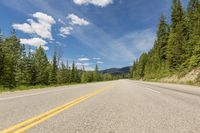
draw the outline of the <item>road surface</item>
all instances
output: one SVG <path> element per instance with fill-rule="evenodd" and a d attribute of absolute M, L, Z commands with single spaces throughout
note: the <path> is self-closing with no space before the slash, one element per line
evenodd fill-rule
<path fill-rule="evenodd" d="M 200 88 L 191 86 L 143 82 L 127 80 L 119 80 L 117 81 L 95 83 L 52 88 L 32 90 L 7 93 L 0 94 L 0 132 L 18 132 L 37 133 L 200 133 Z"/>

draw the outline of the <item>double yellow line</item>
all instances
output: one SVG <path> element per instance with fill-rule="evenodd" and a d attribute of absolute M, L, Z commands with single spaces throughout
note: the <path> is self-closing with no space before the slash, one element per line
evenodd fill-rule
<path fill-rule="evenodd" d="M 100 88 L 93 92 L 80 97 L 72 101 L 60 106 L 53 109 L 37 116 L 26 120 L 23 122 L 17 124 L 1 131 L 0 132 L 1 133 L 21 133 L 40 123 L 52 117 L 69 108 L 77 104 L 78 104 L 87 99 L 94 96 L 108 88 L 109 87 L 102 87 L 104 88 Z"/>

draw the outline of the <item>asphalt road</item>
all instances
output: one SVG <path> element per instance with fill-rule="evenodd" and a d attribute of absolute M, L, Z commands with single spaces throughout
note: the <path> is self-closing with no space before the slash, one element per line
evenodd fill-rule
<path fill-rule="evenodd" d="M 44 133 L 200 133 L 200 88 L 191 86 L 143 82 L 127 80 L 119 80 L 117 81 L 105 82 L 52 88 L 32 90 L 0 94 L 0 132 L 13 132 Z"/>

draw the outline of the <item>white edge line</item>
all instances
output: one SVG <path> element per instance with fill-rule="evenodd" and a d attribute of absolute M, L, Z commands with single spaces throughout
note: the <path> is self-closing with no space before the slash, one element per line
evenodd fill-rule
<path fill-rule="evenodd" d="M 152 91 L 156 93 L 159 93 L 160 95 L 161 92 L 148 88 L 147 89 Z"/>
<path fill-rule="evenodd" d="M 38 95 L 43 94 L 54 92 L 57 92 L 65 90 L 67 88 L 59 90 L 55 90 L 51 91 L 53 90 L 49 91 L 42 92 L 30 94 L 25 94 L 17 96 L 10 97 L 0 98 L 0 101 L 3 101 L 13 99 L 25 97 Z"/>

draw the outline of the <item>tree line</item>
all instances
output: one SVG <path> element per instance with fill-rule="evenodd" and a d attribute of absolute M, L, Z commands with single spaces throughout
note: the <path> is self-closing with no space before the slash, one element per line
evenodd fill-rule
<path fill-rule="evenodd" d="M 94 71 L 86 71 L 84 68 L 80 70 L 76 66 L 75 62 L 70 66 L 59 60 L 55 50 L 52 61 L 49 61 L 45 52 L 42 47 L 37 48 L 33 53 L 30 48 L 26 48 L 25 45 L 21 44 L 19 39 L 16 37 L 16 33 L 13 31 L 9 37 L 4 37 L 0 32 L 0 85 L 4 88 L 9 88 L 11 89 L 21 85 L 29 86 L 40 85 L 52 85 L 61 84 L 80 83 L 84 83 L 98 81 L 102 81 L 113 80 L 113 76 L 109 74 L 101 74 L 97 64 Z"/>
<path fill-rule="evenodd" d="M 182 5 L 180 0 L 173 0 L 171 11 L 171 22 L 169 25 L 166 21 L 166 17 L 163 15 L 161 15 L 158 27 L 157 34 L 157 38 L 152 49 L 147 53 L 143 53 L 140 58 L 133 62 L 133 66 L 131 72 L 131 78 L 138 79 L 158 79 L 176 74 L 182 76 L 190 71 L 195 68 L 200 66 L 200 0 L 189 0 L 188 4 L 187 9 L 184 9 Z"/>

